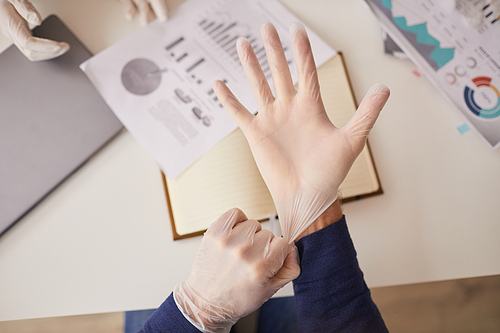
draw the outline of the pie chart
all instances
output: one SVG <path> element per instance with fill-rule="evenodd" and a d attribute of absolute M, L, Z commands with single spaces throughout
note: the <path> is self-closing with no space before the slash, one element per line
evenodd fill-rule
<path fill-rule="evenodd" d="M 160 86 L 162 73 L 166 70 L 162 70 L 152 61 L 147 59 L 139 58 L 130 61 L 123 68 L 121 76 L 122 83 L 126 90 L 132 94 L 142 96 L 147 95 L 155 91 Z"/>
<path fill-rule="evenodd" d="M 492 79 L 485 76 L 481 76 L 471 79 L 477 89 L 473 89 L 466 86 L 464 90 L 464 96 L 465 102 L 470 111 L 477 116 L 484 119 L 493 119 L 500 116 L 500 93 L 498 89 L 491 84 Z"/>

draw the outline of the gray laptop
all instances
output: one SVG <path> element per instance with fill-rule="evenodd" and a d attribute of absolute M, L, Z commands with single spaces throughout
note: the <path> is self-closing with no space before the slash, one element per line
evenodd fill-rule
<path fill-rule="evenodd" d="M 71 48 L 65 55 L 52 60 L 32 63 L 24 57 L 16 47 L 12 46 L 0 54 L 0 235 L 23 217 L 45 197 L 81 166 L 122 129 L 122 125 L 110 110 L 78 66 L 92 55 L 56 16 L 50 16 L 38 27 L 33 30 L 35 36 L 50 38 L 55 40 L 68 42 Z"/>

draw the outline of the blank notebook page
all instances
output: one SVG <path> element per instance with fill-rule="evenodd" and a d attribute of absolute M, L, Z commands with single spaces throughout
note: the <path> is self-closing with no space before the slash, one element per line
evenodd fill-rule
<path fill-rule="evenodd" d="M 167 179 L 172 209 L 177 233 L 182 235 L 206 229 L 213 222 L 222 214 L 228 210 L 235 207 L 239 208 L 250 218 L 261 218 L 277 212 L 276 211 L 272 198 L 258 170 L 245 137 L 240 129 L 237 129 L 218 144 L 188 169 L 175 179 Z"/>

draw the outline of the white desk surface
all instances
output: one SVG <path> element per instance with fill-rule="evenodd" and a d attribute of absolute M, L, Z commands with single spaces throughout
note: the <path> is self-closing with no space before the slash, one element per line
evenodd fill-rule
<path fill-rule="evenodd" d="M 281 0 L 285 5 L 333 47 L 343 52 L 358 101 L 374 82 L 383 82 L 391 88 L 392 95 L 369 139 L 385 194 L 345 205 L 345 213 L 367 283 L 371 287 L 496 274 L 500 274 L 500 150 L 492 151 L 473 130 L 461 135 L 456 128 L 464 122 L 460 115 L 425 78 L 418 78 L 410 72 L 415 68 L 411 63 L 384 55 L 379 24 L 359 0 Z M 160 305 L 177 283 L 187 278 L 201 237 L 173 242 L 159 169 L 128 133 L 124 132 L 0 239 L 0 320 L 8 320 L 153 308 Z M 138 23 L 124 21 L 119 0 L 41 0 L 33 1 L 44 17 L 56 12 L 94 54 L 138 29 Z M 3 35 L 0 39 L 0 51 L 9 45 Z M 167 1 L 174 9 L 182 0 Z M 292 289 L 289 285 L 280 295 L 290 295 Z"/>

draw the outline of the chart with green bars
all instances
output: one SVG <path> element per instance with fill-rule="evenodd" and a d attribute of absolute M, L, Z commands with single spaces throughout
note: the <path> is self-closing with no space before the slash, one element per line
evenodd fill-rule
<path fill-rule="evenodd" d="M 439 17 L 443 14 L 436 11 L 432 1 L 425 5 L 416 1 L 409 1 L 401 2 L 389 0 L 378 0 L 374 1 L 389 19 L 392 20 L 399 30 L 435 71 L 438 70 L 453 59 L 455 55 L 455 50 L 452 33 L 441 30 Z M 433 11 L 435 11 L 430 16 L 435 18 L 435 22 L 428 21 L 429 13 Z M 432 32 L 428 31 L 432 29 Z"/>

